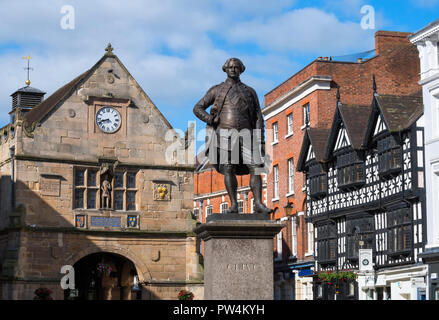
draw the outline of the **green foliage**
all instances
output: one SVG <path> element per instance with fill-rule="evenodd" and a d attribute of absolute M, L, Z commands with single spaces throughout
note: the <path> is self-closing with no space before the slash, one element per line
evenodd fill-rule
<path fill-rule="evenodd" d="M 348 281 L 355 280 L 358 278 L 358 274 L 352 271 L 348 270 L 349 271 L 323 271 L 318 274 L 318 278 L 320 281 L 324 281 L 330 284 L 338 280 L 341 281 Z"/>

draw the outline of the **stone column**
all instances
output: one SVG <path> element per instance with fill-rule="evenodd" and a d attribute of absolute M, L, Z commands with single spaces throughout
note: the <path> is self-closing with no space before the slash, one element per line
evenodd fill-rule
<path fill-rule="evenodd" d="M 205 242 L 204 261 L 204 300 L 273 300 L 273 237 L 279 233 L 283 226 L 269 220 L 269 215 L 263 214 L 214 214 L 209 216 L 206 223 L 195 228 L 194 232 Z"/>
<path fill-rule="evenodd" d="M 122 300 L 131 300 L 132 296 L 131 295 L 132 286 L 125 286 L 123 287 L 122 288 Z"/>

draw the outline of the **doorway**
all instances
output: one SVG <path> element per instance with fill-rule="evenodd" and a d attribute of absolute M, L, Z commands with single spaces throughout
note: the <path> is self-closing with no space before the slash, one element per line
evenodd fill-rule
<path fill-rule="evenodd" d="M 136 283 L 137 273 L 133 263 L 128 259 L 120 255 L 106 252 L 100 252 L 85 256 L 74 264 L 75 278 L 75 289 L 72 290 L 68 289 L 64 290 L 64 298 L 70 300 L 122 300 L 141 299 L 141 291 L 135 286 L 133 291 L 133 287 Z"/>

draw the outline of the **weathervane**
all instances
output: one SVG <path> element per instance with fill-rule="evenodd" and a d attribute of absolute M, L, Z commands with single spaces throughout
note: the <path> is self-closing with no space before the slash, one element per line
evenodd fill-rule
<path fill-rule="evenodd" d="M 24 68 L 24 70 L 27 70 L 27 80 L 25 82 L 27 86 L 29 86 L 31 82 L 29 78 L 29 71 L 34 69 L 29 66 L 30 60 L 30 56 L 28 55 L 29 56 L 22 57 L 22 59 L 26 59 L 27 61 L 27 67 Z"/>

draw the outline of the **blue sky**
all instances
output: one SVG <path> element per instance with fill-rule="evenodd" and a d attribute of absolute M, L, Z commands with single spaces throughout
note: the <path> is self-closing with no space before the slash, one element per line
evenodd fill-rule
<path fill-rule="evenodd" d="M 174 128 L 185 130 L 188 121 L 195 120 L 192 111 L 193 106 L 205 93 L 209 87 L 226 79 L 220 67 L 228 57 L 235 56 L 241 58 L 248 69 L 242 76 L 242 81 L 255 88 L 263 106 L 264 95 L 319 56 L 340 56 L 374 49 L 374 33 L 378 30 L 414 32 L 431 22 L 439 18 L 439 0 L 373 1 L 352 0 L 312 1 L 282 0 L 271 1 L 261 0 L 132 0 L 128 1 L 84 0 L 67 1 L 49 0 L 30 1 L 20 0 L 10 1 L 0 0 L 0 69 L 3 73 L 0 88 L 0 126 L 7 124 L 11 101 L 10 94 L 24 85 L 26 78 L 22 56 L 31 55 L 31 66 L 35 69 L 31 73 L 32 85 L 47 92 L 46 98 L 57 89 L 92 66 L 103 54 L 108 41 L 112 43 L 115 52 Z M 373 6 L 375 13 L 375 29 L 364 30 L 361 26 L 362 15 L 361 8 L 365 5 Z M 63 29 L 60 22 L 64 15 L 60 9 L 66 5 L 71 5 L 75 12 L 75 29 Z M 197 128 L 204 126 L 198 121 Z"/>

